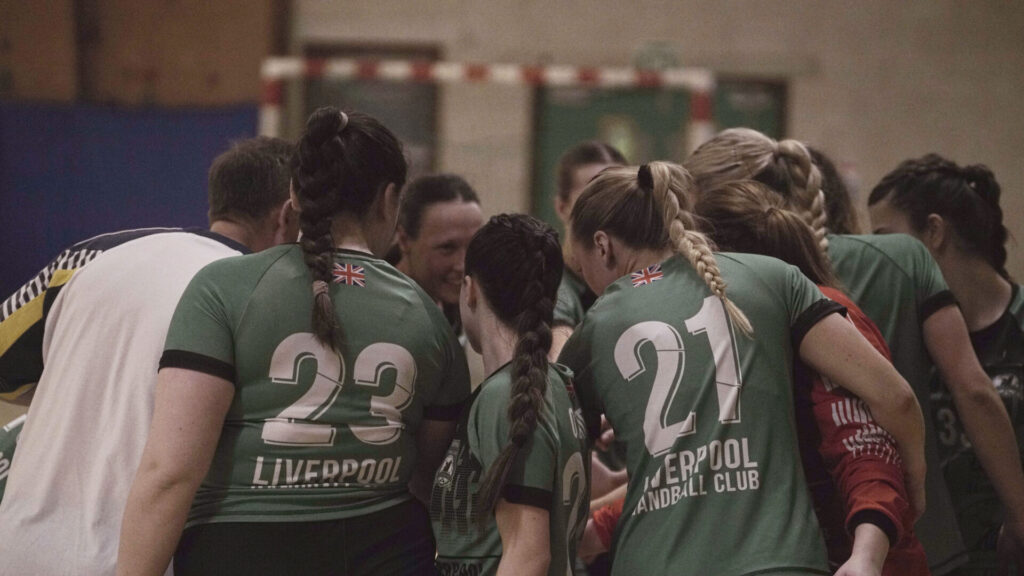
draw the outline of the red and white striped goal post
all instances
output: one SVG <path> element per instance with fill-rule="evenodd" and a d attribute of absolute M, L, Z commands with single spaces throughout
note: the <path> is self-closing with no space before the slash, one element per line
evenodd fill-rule
<path fill-rule="evenodd" d="M 692 94 L 689 132 L 691 137 L 702 141 L 713 133 L 711 106 L 715 82 L 714 74 L 710 70 L 699 68 L 672 68 L 654 71 L 627 67 L 588 67 L 561 65 L 482 64 L 441 61 L 347 59 L 306 59 L 294 57 L 273 57 L 265 60 L 261 68 L 262 96 L 259 114 L 259 131 L 261 135 L 275 136 L 280 135 L 284 87 L 285 82 L 291 80 L 320 78 L 339 80 L 351 79 L 426 83 L 483 83 L 561 87 L 628 88 L 686 89 Z"/>

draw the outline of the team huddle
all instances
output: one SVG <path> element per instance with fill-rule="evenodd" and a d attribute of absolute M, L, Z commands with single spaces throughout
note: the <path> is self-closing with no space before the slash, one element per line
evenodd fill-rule
<path fill-rule="evenodd" d="M 30 406 L 26 416 L 0 429 L 0 574 L 438 574 L 449 575 L 750 574 L 927 575 L 1024 574 L 1024 295 L 1006 272 L 1000 189 L 991 171 L 929 155 L 901 163 L 870 192 L 873 235 L 863 235 L 841 178 L 827 156 L 795 140 L 777 141 L 750 129 L 725 129 L 679 163 L 656 161 L 635 167 L 605 142 L 584 142 L 561 156 L 555 207 L 566 234 L 529 215 L 503 213 L 484 222 L 477 193 L 456 174 L 427 175 L 408 182 L 403 146 L 387 127 L 365 114 L 323 107 L 312 114 L 297 145 L 265 137 L 238 142 L 214 161 L 209 177 L 210 229 L 140 229 L 101 235 L 68 248 L 0 308 L 0 399 Z M 466 346 L 481 356 L 483 381 L 472 384 Z"/>

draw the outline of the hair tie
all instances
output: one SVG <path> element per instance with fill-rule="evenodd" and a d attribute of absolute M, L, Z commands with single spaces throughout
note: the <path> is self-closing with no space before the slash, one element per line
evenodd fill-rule
<path fill-rule="evenodd" d="M 647 191 L 653 191 L 654 186 L 653 177 L 649 164 L 640 165 L 637 176 L 638 183 L 641 188 Z"/>
<path fill-rule="evenodd" d="M 312 283 L 312 291 L 315 300 L 319 296 L 328 293 L 329 286 L 325 281 L 321 280 L 317 280 Z"/>
<path fill-rule="evenodd" d="M 339 128 L 337 130 L 338 134 L 344 131 L 348 123 L 349 119 L 347 115 L 344 111 L 339 111 L 340 118 L 341 120 Z"/>

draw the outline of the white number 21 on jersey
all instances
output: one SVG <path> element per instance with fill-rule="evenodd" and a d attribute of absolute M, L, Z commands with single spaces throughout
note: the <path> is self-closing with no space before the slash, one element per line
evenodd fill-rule
<path fill-rule="evenodd" d="M 641 345 L 650 342 L 657 353 L 657 364 L 651 393 L 646 408 L 644 422 L 644 435 L 646 447 L 652 456 L 659 456 L 670 450 L 677 438 L 692 434 L 696 431 L 697 412 L 691 410 L 682 422 L 668 423 L 668 413 L 680 386 L 684 371 L 686 355 L 682 337 L 672 325 L 658 321 L 646 321 L 633 325 L 622 334 L 615 345 L 614 358 L 621 376 L 630 382 L 648 370 L 640 356 Z M 740 393 L 742 382 L 732 329 L 724 306 L 717 296 L 707 296 L 700 311 L 685 322 L 686 329 L 693 335 L 707 334 L 715 362 L 715 377 L 719 411 L 718 421 L 722 423 L 740 422 Z"/>

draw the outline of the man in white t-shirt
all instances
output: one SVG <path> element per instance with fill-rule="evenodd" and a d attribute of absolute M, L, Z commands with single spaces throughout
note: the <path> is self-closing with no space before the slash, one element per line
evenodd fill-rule
<path fill-rule="evenodd" d="M 291 144 L 278 139 L 256 138 L 239 142 L 215 160 L 209 173 L 210 229 L 153 228 L 123 231 L 94 237 L 70 247 L 0 306 L 0 399 L 30 405 L 0 503 L 0 575 L 54 574 L 114 575 L 123 509 L 149 431 L 158 363 L 171 316 L 182 293 L 196 271 L 215 260 L 296 240 L 299 221 L 289 202 Z"/>

